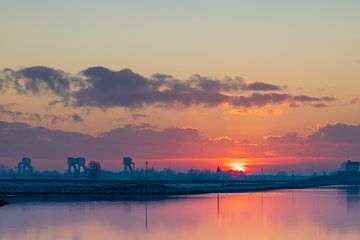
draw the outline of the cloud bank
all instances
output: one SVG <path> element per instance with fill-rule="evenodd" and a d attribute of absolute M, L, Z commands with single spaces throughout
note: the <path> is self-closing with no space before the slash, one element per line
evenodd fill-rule
<path fill-rule="evenodd" d="M 94 136 L 72 132 L 67 132 L 39 127 L 32 127 L 24 123 L 8 122 L 0 122 L 0 157 L 10 158 L 16 160 L 23 156 L 30 156 L 36 159 L 65 159 L 69 156 L 84 156 L 90 159 L 105 160 L 121 159 L 121 157 L 129 155 L 137 159 L 159 159 L 236 158 L 245 159 L 257 158 L 277 160 L 278 159 L 287 159 L 283 164 L 291 165 L 295 159 L 304 163 L 303 167 L 309 166 L 309 160 L 320 162 L 321 166 L 325 168 L 330 165 L 334 166 L 345 160 L 346 151 L 350 152 L 351 156 L 356 159 L 360 158 L 360 125 L 335 124 L 323 126 L 312 134 L 303 137 L 296 133 L 289 133 L 283 136 L 267 136 L 263 142 L 253 143 L 240 142 L 225 136 L 212 139 L 207 138 L 198 129 L 173 127 L 158 129 L 147 124 L 139 125 L 128 125 Z"/>
<path fill-rule="evenodd" d="M 50 104 L 62 103 L 66 106 L 79 107 L 95 107 L 105 109 L 116 107 L 122 107 L 131 109 L 148 107 L 173 108 L 181 109 L 193 106 L 214 107 L 225 104 L 235 107 L 260 107 L 271 104 L 289 104 L 294 106 L 301 104 L 313 107 L 323 107 L 336 99 L 329 96 L 316 97 L 304 95 L 293 95 L 285 92 L 288 87 L 262 82 L 248 82 L 240 77 L 217 79 L 201 76 L 196 74 L 185 80 L 180 80 L 169 75 L 157 73 L 148 78 L 136 73 L 129 69 L 115 71 L 102 67 L 90 67 L 75 75 L 68 74 L 63 71 L 41 66 L 36 66 L 17 70 L 5 69 L 0 76 L 0 91 L 5 91 L 12 88 L 19 94 L 37 95 L 48 94 L 55 98 Z"/>

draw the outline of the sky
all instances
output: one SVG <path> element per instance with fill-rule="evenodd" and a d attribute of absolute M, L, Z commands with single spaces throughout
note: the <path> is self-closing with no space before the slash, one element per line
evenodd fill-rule
<path fill-rule="evenodd" d="M 13 167 L 22 156 L 31 156 L 38 169 L 64 169 L 67 156 L 81 156 L 100 161 L 107 168 L 120 169 L 122 156 L 132 156 L 140 168 L 148 161 L 156 168 L 169 167 L 179 169 L 244 166 L 248 172 L 256 173 L 262 168 L 269 172 L 294 170 L 303 173 L 318 171 L 333 171 L 345 160 L 348 152 L 351 159 L 360 160 L 360 154 L 360 1 L 282 1 L 278 0 L 270 1 L 200 1 L 88 1 L 0 0 L 0 162 Z"/>

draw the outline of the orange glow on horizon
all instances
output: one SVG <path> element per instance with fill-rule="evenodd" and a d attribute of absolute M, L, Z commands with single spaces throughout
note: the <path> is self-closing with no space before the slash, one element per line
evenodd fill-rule
<path fill-rule="evenodd" d="M 231 162 L 232 163 L 229 163 L 228 167 L 230 168 L 228 169 L 235 173 L 246 173 L 247 171 L 246 164 L 242 162 Z"/>

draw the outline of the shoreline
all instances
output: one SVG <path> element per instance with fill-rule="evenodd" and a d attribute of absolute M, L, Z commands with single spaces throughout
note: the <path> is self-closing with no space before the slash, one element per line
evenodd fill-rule
<path fill-rule="evenodd" d="M 10 202 L 3 200 L 0 199 L 0 207 L 10 204 Z"/>
<path fill-rule="evenodd" d="M 293 189 L 317 187 L 329 185 L 327 184 L 320 184 L 309 181 L 257 181 L 235 180 L 151 180 L 147 181 L 143 180 L 99 180 L 77 179 L 63 179 L 59 180 L 55 179 L 0 179 L 0 196 L 4 197 L 17 196 L 43 196 L 66 195 L 183 195 L 194 194 L 217 193 L 233 193 L 265 191 L 283 189 Z"/>

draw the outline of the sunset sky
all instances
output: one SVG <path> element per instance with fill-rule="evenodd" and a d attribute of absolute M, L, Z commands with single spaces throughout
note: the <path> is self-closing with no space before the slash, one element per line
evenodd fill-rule
<path fill-rule="evenodd" d="M 13 167 L 22 156 L 31 156 L 37 169 L 64 169 L 66 156 L 84 156 L 90 160 L 99 160 L 105 168 L 116 170 L 121 168 L 122 156 L 132 156 L 139 167 L 143 167 L 146 159 L 156 168 L 168 167 L 177 169 L 204 168 L 215 169 L 219 165 L 223 168 L 244 168 L 249 172 L 258 173 L 262 167 L 268 173 L 294 170 L 300 173 L 309 173 L 336 170 L 349 151 L 351 160 L 360 160 L 360 0 L 336 1 L 328 0 L 310 1 L 269 0 L 214 1 L 210 0 L 156 1 L 90 1 L 0 0 L 0 163 Z"/>

